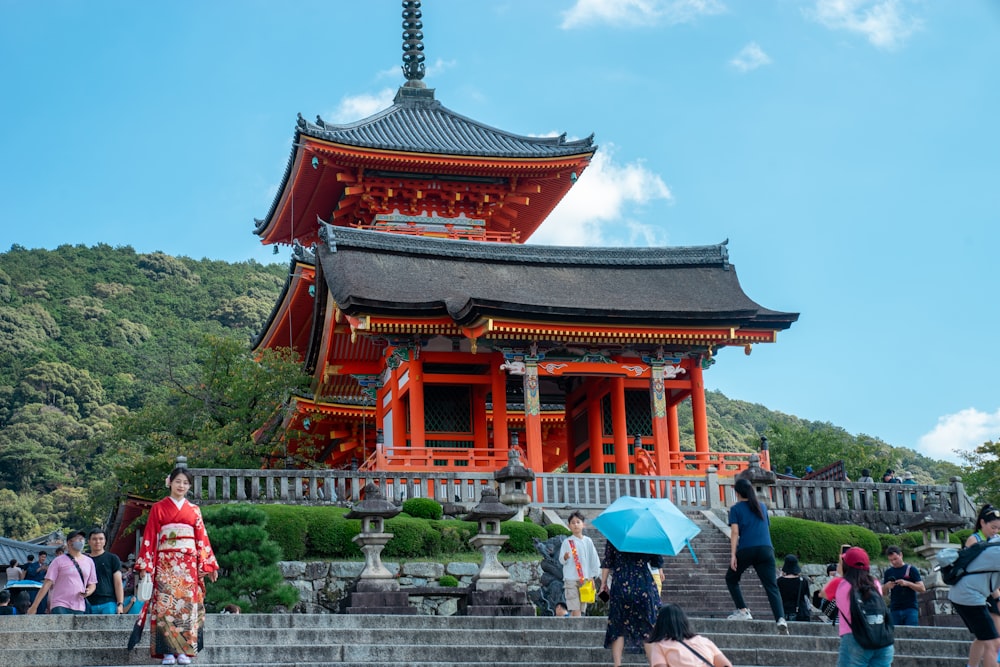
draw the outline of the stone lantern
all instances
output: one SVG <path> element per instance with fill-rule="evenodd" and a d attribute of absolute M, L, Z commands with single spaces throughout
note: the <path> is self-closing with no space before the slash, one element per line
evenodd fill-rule
<path fill-rule="evenodd" d="M 514 434 L 509 452 L 508 465 L 494 473 L 494 478 L 500 486 L 500 502 L 515 509 L 512 520 L 523 521 L 525 507 L 532 501 L 527 492 L 527 484 L 535 479 L 535 473 L 523 465 L 520 459 L 520 453 L 516 446 L 517 445 L 516 434 Z"/>
<path fill-rule="evenodd" d="M 370 483 L 363 488 L 363 498 L 352 510 L 345 514 L 345 518 L 362 520 L 362 532 L 352 538 L 365 555 L 365 565 L 351 592 L 346 609 L 347 613 L 415 614 L 417 610 L 409 605 L 407 592 L 400 592 L 396 576 L 384 566 L 381 560 L 381 551 L 394 534 L 384 532 L 384 521 L 399 514 L 402 510 L 384 498 L 378 486 Z"/>
<path fill-rule="evenodd" d="M 482 616 L 535 616 L 535 608 L 528 600 L 526 584 L 515 583 L 497 558 L 498 551 L 510 537 L 500 534 L 500 523 L 515 515 L 517 511 L 500 502 L 495 489 L 488 487 L 482 490 L 480 502 L 466 515 L 465 520 L 479 522 L 479 533 L 470 539 L 470 543 L 483 553 L 483 563 L 470 588 L 468 599 L 467 614 Z"/>
<path fill-rule="evenodd" d="M 480 502 L 464 518 L 468 521 L 479 521 L 479 533 L 470 539 L 470 544 L 481 551 L 483 555 L 483 561 L 474 581 L 477 589 L 495 588 L 509 581 L 510 576 L 497 558 L 499 550 L 509 537 L 500 533 L 500 523 L 514 516 L 517 511 L 499 502 L 495 489 L 487 487 L 482 490 Z"/>

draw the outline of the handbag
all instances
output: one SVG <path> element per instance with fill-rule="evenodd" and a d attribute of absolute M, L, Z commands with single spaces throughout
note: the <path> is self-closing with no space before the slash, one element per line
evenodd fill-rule
<path fill-rule="evenodd" d="M 148 573 L 142 576 L 141 576 L 135 590 L 136 598 L 140 601 L 145 602 L 152 598 L 153 590 L 153 586 L 152 575 Z"/>
<path fill-rule="evenodd" d="M 579 597 L 582 604 L 594 603 L 596 598 L 596 589 L 593 580 L 589 578 L 585 578 L 578 556 L 577 550 L 574 542 L 570 540 L 571 553 L 573 557 L 580 582 L 579 589 Z"/>

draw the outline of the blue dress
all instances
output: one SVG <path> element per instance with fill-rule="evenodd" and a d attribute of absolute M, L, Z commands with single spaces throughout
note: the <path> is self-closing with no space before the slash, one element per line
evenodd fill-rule
<path fill-rule="evenodd" d="M 616 638 L 625 637 L 624 652 L 643 654 L 643 644 L 656 620 L 661 603 L 649 566 L 662 568 L 662 556 L 656 555 L 620 552 L 608 541 L 602 567 L 609 570 L 611 579 L 608 622 L 604 645 L 608 649 Z"/>

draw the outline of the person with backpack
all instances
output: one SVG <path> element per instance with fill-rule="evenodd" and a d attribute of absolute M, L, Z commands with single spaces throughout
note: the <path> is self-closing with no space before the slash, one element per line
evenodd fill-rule
<path fill-rule="evenodd" d="M 825 591 L 827 597 L 836 601 L 840 620 L 839 624 L 840 646 L 837 667 L 890 667 L 894 656 L 894 639 L 892 622 L 885 604 L 879 582 L 871 576 L 869 555 L 860 547 L 851 547 L 841 555 L 843 576 L 830 581 Z"/>
<path fill-rule="evenodd" d="M 994 539 L 1000 524 L 1000 512 L 988 505 L 982 508 L 977 519 L 977 532 L 973 533 L 962 552 L 975 556 L 967 563 L 962 563 L 961 568 L 964 573 L 952 583 L 948 595 L 953 607 L 975 638 L 970 647 L 968 666 L 977 667 L 981 664 L 991 666 L 997 663 L 997 657 L 1000 652 L 1000 631 L 996 622 L 997 618 L 990 610 L 996 608 L 995 593 L 1000 586 L 1000 547 L 1000 542 Z M 950 578 L 943 570 L 942 578 Z"/>

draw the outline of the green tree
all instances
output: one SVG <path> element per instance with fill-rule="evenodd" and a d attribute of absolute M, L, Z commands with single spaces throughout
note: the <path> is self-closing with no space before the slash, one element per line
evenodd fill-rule
<path fill-rule="evenodd" d="M 39 531 L 39 524 L 31 508 L 30 499 L 27 495 L 19 496 L 9 489 L 0 489 L 0 534 L 13 539 L 26 540 L 37 535 Z"/>
<path fill-rule="evenodd" d="M 990 503 L 996 506 L 1000 506 L 1000 441 L 986 441 L 971 452 L 963 452 L 959 454 L 966 464 L 961 467 L 963 481 L 967 492 L 972 493 L 979 503 Z"/>
<path fill-rule="evenodd" d="M 289 609 L 298 599 L 298 590 L 285 583 L 277 564 L 282 555 L 280 546 L 268 537 L 265 527 L 267 516 L 263 511 L 250 505 L 222 505 L 206 508 L 203 515 L 212 545 L 221 569 L 219 580 L 207 588 L 205 603 L 208 611 L 218 611 L 228 604 L 238 604 L 244 612 L 271 613 L 279 604 Z"/>
<path fill-rule="evenodd" d="M 156 481 L 177 455 L 186 455 L 192 465 L 215 467 L 256 467 L 274 451 L 283 435 L 281 420 L 275 418 L 277 411 L 288 402 L 292 394 L 307 389 L 311 378 L 303 372 L 295 354 L 287 350 L 265 350 L 255 356 L 247 344 L 227 337 L 207 337 L 199 350 L 200 365 L 196 376 L 188 379 L 168 374 L 168 392 L 164 400 L 151 403 L 122 420 L 118 434 L 123 446 L 132 451 L 141 451 L 146 459 L 130 472 L 123 470 L 122 475 L 136 483 L 144 477 Z M 155 493 L 162 493 L 156 485 Z"/>

